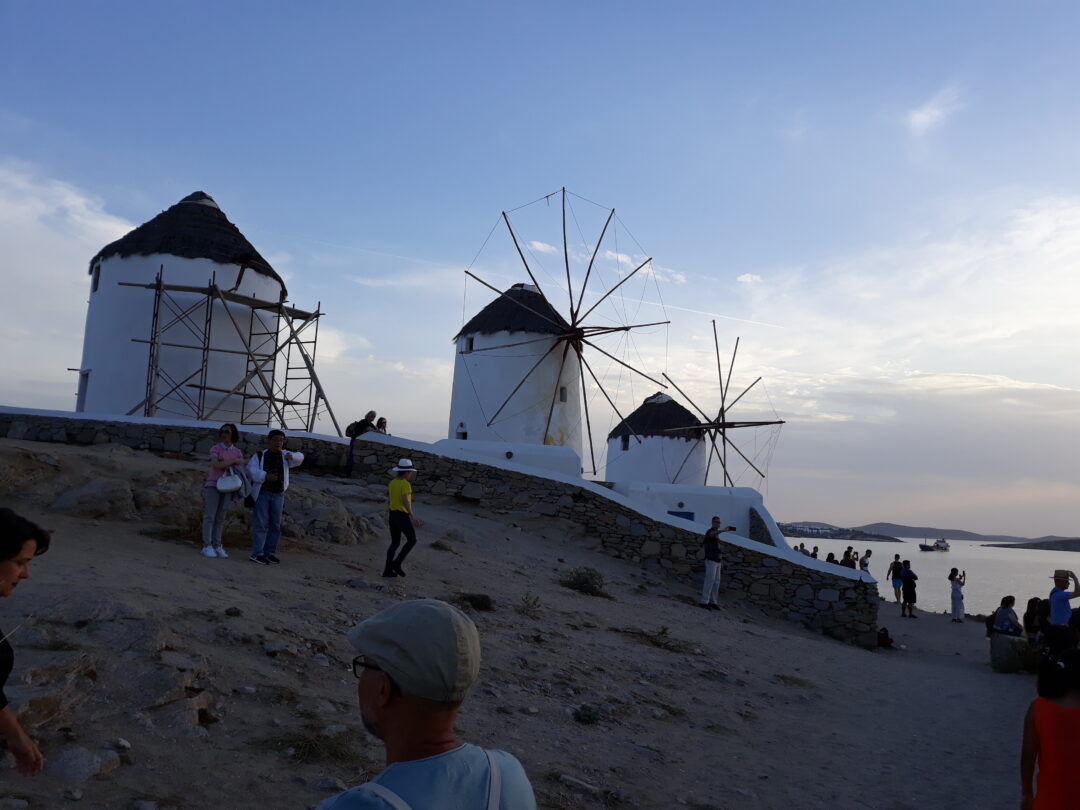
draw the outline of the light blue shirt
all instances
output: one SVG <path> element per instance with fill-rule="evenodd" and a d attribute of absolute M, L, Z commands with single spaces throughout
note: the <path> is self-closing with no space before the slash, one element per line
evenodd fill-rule
<path fill-rule="evenodd" d="M 489 767 L 483 748 L 469 744 L 464 744 L 457 748 L 429 758 L 395 763 L 387 767 L 371 781 L 391 790 L 416 810 L 485 810 L 488 801 Z M 497 750 L 491 750 L 501 770 L 501 793 L 500 810 L 536 810 L 535 796 L 522 766 L 511 754 Z M 318 805 L 317 810 L 392 810 L 391 805 L 359 786 L 325 800 Z"/>
<path fill-rule="evenodd" d="M 1072 611 L 1069 599 L 1070 599 L 1071 592 L 1055 586 L 1049 595 L 1050 613 L 1050 625 L 1067 625 L 1071 619 Z"/>

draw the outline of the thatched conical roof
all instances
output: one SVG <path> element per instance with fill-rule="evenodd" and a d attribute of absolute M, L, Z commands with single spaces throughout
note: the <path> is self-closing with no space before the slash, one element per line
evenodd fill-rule
<path fill-rule="evenodd" d="M 105 246 L 90 261 L 91 270 L 98 261 L 116 255 L 121 256 L 165 254 L 186 258 L 206 258 L 221 264 L 237 264 L 278 280 L 284 292 L 284 282 L 271 266 L 220 209 L 211 196 L 198 190 L 119 239 Z"/>
<path fill-rule="evenodd" d="M 624 436 L 636 434 L 641 437 L 658 436 L 673 438 L 696 439 L 702 436 L 702 430 L 693 426 L 700 425 L 701 421 L 687 409 L 665 394 L 658 393 L 645 399 L 641 405 L 614 428 L 608 436 L 608 440 Z M 673 428 L 687 428 L 684 430 L 669 430 Z"/>
<path fill-rule="evenodd" d="M 544 334 L 564 334 L 571 329 L 564 319 L 536 289 L 528 285 L 516 284 L 490 303 L 466 323 L 454 338 L 456 340 L 463 335 L 492 334 L 499 332 L 524 332 Z"/>

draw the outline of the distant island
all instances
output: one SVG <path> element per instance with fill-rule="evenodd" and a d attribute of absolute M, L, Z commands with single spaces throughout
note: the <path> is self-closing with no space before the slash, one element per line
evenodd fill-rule
<path fill-rule="evenodd" d="M 826 523 L 811 521 L 800 521 L 793 523 L 777 523 L 783 534 L 790 537 L 812 537 L 832 539 L 869 540 L 899 542 L 898 537 L 935 539 L 940 537 L 950 540 L 982 542 L 984 546 L 1002 548 L 1021 548 L 1041 550 L 1080 551 L 1080 537 L 1045 536 L 1033 538 L 1006 535 L 986 535 L 963 530 L 910 526 L 885 522 L 880 522 L 849 528 L 844 528 Z"/>
<path fill-rule="evenodd" d="M 787 523 L 776 523 L 784 536 L 789 537 L 848 540 L 854 543 L 858 543 L 870 541 L 877 542 L 903 542 L 897 538 L 882 534 L 866 531 L 860 528 L 843 528 L 815 522 Z"/>

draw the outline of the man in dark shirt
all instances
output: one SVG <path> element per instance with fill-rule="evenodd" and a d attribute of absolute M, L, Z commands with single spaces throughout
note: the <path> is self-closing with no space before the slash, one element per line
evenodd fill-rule
<path fill-rule="evenodd" d="M 267 448 L 253 455 L 249 461 L 247 469 L 252 485 L 251 496 L 254 500 L 252 524 L 252 547 L 249 561 L 262 565 L 279 564 L 276 552 L 280 533 L 285 493 L 289 486 L 289 469 L 300 465 L 305 457 L 301 452 L 284 450 L 286 436 L 283 431 L 275 429 L 270 431 L 267 438 Z"/>
<path fill-rule="evenodd" d="M 354 465 L 354 439 L 368 432 L 375 430 L 375 421 L 377 416 L 376 412 L 372 410 L 365 415 L 364 419 L 349 425 L 346 430 L 346 434 L 350 439 L 345 474 L 346 477 L 351 477 Z"/>
<path fill-rule="evenodd" d="M 706 568 L 700 607 L 704 609 L 719 610 L 717 600 L 720 581 L 721 562 L 719 542 L 719 535 L 725 532 L 735 532 L 735 526 L 721 527 L 721 518 L 715 515 L 711 522 L 711 527 L 706 532 L 703 538 L 703 546 Z"/>

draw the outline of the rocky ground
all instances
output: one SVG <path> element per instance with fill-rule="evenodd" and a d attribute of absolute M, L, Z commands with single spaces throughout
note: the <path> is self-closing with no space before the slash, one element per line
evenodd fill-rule
<path fill-rule="evenodd" d="M 542 808 L 808 808 L 898 810 L 946 807 L 1015 808 L 1020 723 L 1034 687 L 1029 676 L 995 675 L 989 671 L 981 624 L 952 625 L 941 615 L 901 621 L 886 604 L 881 618 L 905 650 L 870 652 L 825 639 L 734 602 L 716 614 L 699 610 L 691 584 L 657 577 L 598 553 L 577 526 L 534 515 L 486 511 L 482 504 L 425 496 L 422 473 L 415 485 L 418 514 L 428 520 L 402 580 L 381 580 L 383 489 L 298 473 L 287 496 L 288 532 L 277 568 L 247 562 L 245 516 L 238 511 L 227 534 L 228 561 L 198 556 L 199 485 L 204 465 L 111 446 L 83 448 L 0 440 L 0 499 L 55 531 L 54 546 L 0 609 L 0 628 L 11 635 L 17 663 L 8 691 L 47 756 L 46 774 L 28 780 L 0 762 L 0 808 L 81 806 L 96 808 L 305 808 L 381 769 L 382 748 L 361 731 L 344 629 L 401 598 L 438 597 L 464 605 L 480 628 L 485 660 L 480 680 L 459 716 L 462 739 L 515 753 L 528 770 Z M 559 584 L 574 569 L 589 566 L 601 572 L 604 596 L 588 596 Z"/>

